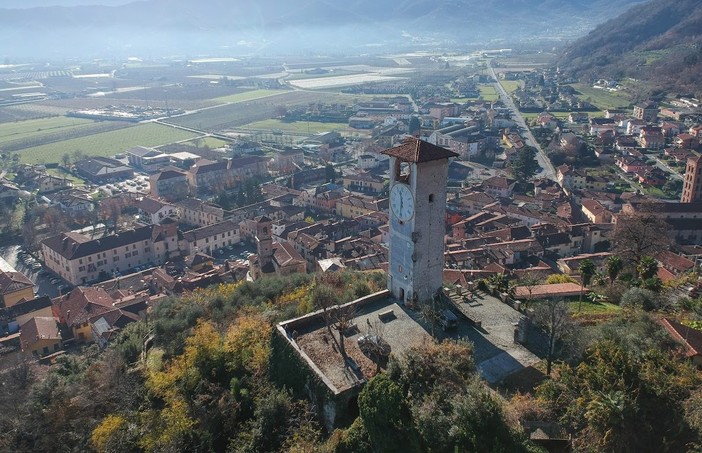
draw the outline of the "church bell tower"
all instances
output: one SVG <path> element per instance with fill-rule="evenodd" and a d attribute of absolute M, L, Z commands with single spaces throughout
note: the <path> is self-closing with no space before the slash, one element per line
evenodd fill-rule
<path fill-rule="evenodd" d="M 402 144 L 381 152 L 390 156 L 390 188 L 388 289 L 398 301 L 409 304 L 422 303 L 430 300 L 441 290 L 443 283 L 445 222 L 446 190 L 449 159 L 458 155 L 454 152 L 431 144 L 416 138 L 409 138 Z"/>

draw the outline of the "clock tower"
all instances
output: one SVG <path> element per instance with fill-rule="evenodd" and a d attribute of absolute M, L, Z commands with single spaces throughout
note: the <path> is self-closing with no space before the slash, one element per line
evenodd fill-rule
<path fill-rule="evenodd" d="M 428 301 L 440 290 L 443 284 L 446 188 L 448 173 L 448 159 L 458 155 L 454 152 L 428 143 L 417 138 L 409 138 L 402 144 L 381 152 L 390 156 L 390 188 L 388 288 L 394 297 L 404 303 L 419 303 Z"/>

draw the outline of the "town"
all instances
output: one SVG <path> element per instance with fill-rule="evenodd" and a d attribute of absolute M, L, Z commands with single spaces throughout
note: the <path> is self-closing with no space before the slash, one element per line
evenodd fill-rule
<path fill-rule="evenodd" d="M 175 380 L 193 395 L 200 391 L 184 370 L 211 366 L 199 381 L 226 379 L 221 396 L 253 421 L 255 381 L 264 378 L 311 404 L 310 414 L 289 402 L 286 415 L 309 421 L 312 443 L 339 429 L 336 451 L 355 451 L 358 434 L 384 452 L 378 426 L 357 427 L 375 385 L 412 385 L 411 373 L 434 367 L 463 366 L 514 406 L 525 441 L 547 451 L 586 451 L 587 437 L 574 438 L 562 415 L 557 388 L 587 353 L 590 330 L 617 324 L 675 349 L 665 360 L 693 394 L 702 356 L 700 259 L 702 255 L 702 105 L 692 92 L 640 97 L 632 79 L 599 78 L 585 84 L 548 62 L 543 51 L 502 48 L 461 53 L 425 52 L 360 57 L 230 58 L 0 66 L 0 369 L 9 374 L 30 363 L 54 371 L 82 354 L 122 354 L 125 369 L 138 365 L 144 374 L 141 382 L 163 407 L 183 411 Z M 165 424 L 133 444 L 150 452 L 165 448 Z M 414 431 L 395 440 L 409 451 L 432 436 Z M 238 357 L 227 365 L 209 363 L 215 348 Z M 413 402 L 411 418 L 428 417 L 429 399 Z M 245 440 L 253 451 L 276 450 L 264 437 Z M 473 380 L 439 383 L 481 394 Z M 97 433 L 102 421 L 85 445 L 111 452 Z M 514 438 L 504 434 L 502 451 L 520 451 Z M 619 451 L 594 429 L 601 450 Z M 596 351 L 614 355 L 619 344 L 612 340 Z M 185 446 L 188 427 L 176 432 Z M 130 431 L 124 418 L 114 430 Z M 228 446 L 207 440 L 215 451 Z"/>

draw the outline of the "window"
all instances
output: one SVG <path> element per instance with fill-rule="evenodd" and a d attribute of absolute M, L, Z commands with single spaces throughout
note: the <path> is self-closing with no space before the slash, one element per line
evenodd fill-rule
<path fill-rule="evenodd" d="M 428 198 L 429 203 L 433 203 L 434 201 L 434 194 L 430 194 Z"/>
<path fill-rule="evenodd" d="M 146 253 L 150 252 L 150 247 L 145 247 L 144 252 Z"/>
<path fill-rule="evenodd" d="M 85 270 L 85 266 L 79 266 L 78 270 L 82 272 L 83 271 Z"/>
<path fill-rule="evenodd" d="M 114 256 L 113 258 L 113 262 L 115 262 L 119 261 L 119 257 L 118 256 Z"/>
<path fill-rule="evenodd" d="M 81 259 L 79 259 L 79 264 L 83 264 L 83 260 Z"/>

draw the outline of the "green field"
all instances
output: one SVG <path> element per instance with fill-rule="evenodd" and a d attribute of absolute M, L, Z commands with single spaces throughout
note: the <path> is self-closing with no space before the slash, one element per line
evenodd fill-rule
<path fill-rule="evenodd" d="M 245 125 L 244 128 L 249 129 L 291 132 L 306 134 L 314 134 L 322 132 L 337 131 L 344 131 L 349 127 L 344 123 L 300 122 L 286 122 L 276 119 L 269 119 L 267 120 L 259 121 Z"/>
<path fill-rule="evenodd" d="M 59 116 L 60 117 L 53 117 L 0 124 L 0 147 L 5 143 L 12 141 L 21 140 L 31 136 L 33 137 L 46 134 L 65 131 L 69 129 L 78 128 L 82 126 L 94 124 L 92 120 Z"/>
<path fill-rule="evenodd" d="M 502 80 L 498 83 L 504 88 L 507 93 L 512 93 L 522 86 L 522 84 L 520 81 Z"/>
<path fill-rule="evenodd" d="M 63 155 L 79 151 L 89 156 L 109 156 L 126 151 L 135 146 L 155 147 L 192 138 L 197 134 L 154 123 L 136 125 L 123 129 L 63 141 L 25 149 L 18 152 L 21 162 L 28 163 L 43 163 L 60 162 Z"/>
<path fill-rule="evenodd" d="M 262 98 L 284 93 L 289 92 L 288 90 L 280 90 L 260 89 L 258 90 L 248 91 L 227 96 L 219 97 L 211 100 L 217 103 L 235 103 L 248 101 Z"/>
<path fill-rule="evenodd" d="M 194 139 L 183 143 L 197 147 L 206 146 L 212 149 L 215 148 L 220 148 L 226 146 L 229 142 L 217 138 L 211 137 L 205 137 L 198 139 Z"/>
<path fill-rule="evenodd" d="M 479 84 L 479 89 L 482 99 L 488 101 L 495 101 L 499 99 L 499 96 L 495 88 L 492 84 Z"/>
<path fill-rule="evenodd" d="M 591 103 L 601 110 L 612 109 L 623 109 L 628 108 L 631 103 L 630 97 L 621 91 L 613 92 L 594 88 L 589 85 L 579 83 L 571 85 L 580 93 L 578 97 L 586 101 Z"/>
<path fill-rule="evenodd" d="M 615 314 L 621 311 L 621 307 L 612 303 L 602 302 L 597 302 L 593 303 L 584 299 L 580 305 L 580 312 L 578 309 L 580 303 L 576 300 L 567 302 L 567 305 L 572 314 L 576 315 L 598 315 Z"/>
<path fill-rule="evenodd" d="M 74 185 L 85 185 L 86 181 L 82 179 L 77 177 L 70 173 L 64 171 L 60 168 L 47 168 L 46 172 L 51 175 L 58 176 L 56 177 L 66 178 L 72 181 Z"/>

